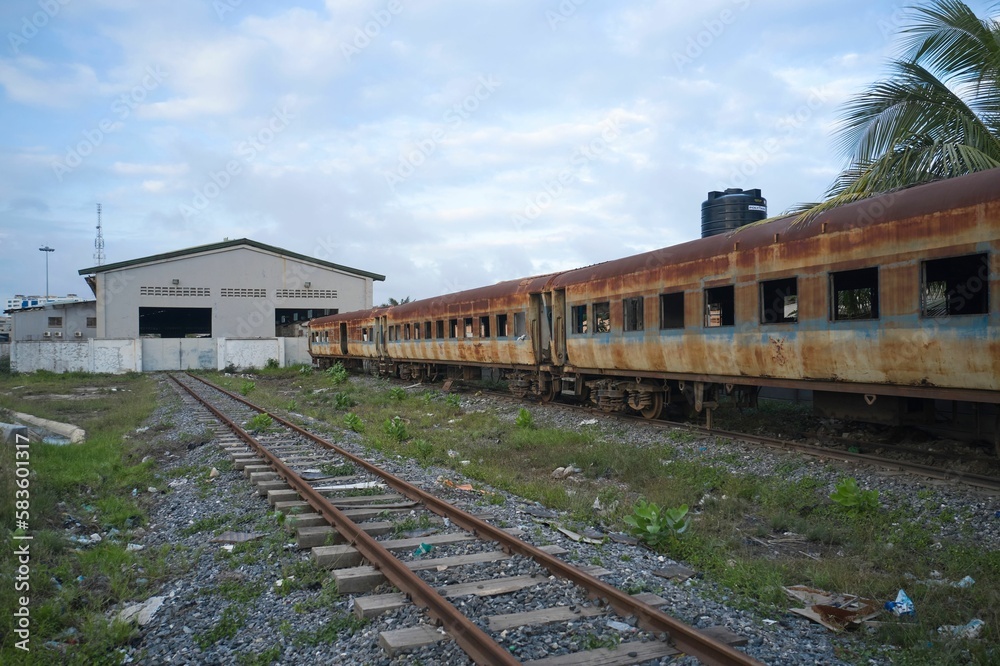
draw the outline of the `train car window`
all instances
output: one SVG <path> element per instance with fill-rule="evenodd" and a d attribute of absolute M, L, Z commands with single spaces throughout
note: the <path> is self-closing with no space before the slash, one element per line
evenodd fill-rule
<path fill-rule="evenodd" d="M 526 335 L 526 316 L 524 312 L 516 312 L 514 315 L 514 334 L 516 338 L 523 339 Z"/>
<path fill-rule="evenodd" d="M 497 337 L 508 337 L 509 333 L 508 328 L 508 314 L 498 314 L 496 317 L 496 333 Z"/>
<path fill-rule="evenodd" d="M 435 320 L 435 337 L 438 339 L 442 339 L 445 337 L 444 320 Z"/>
<path fill-rule="evenodd" d="M 735 322 L 735 298 L 734 285 L 725 286 L 705 289 L 705 327 L 716 327 L 733 326 Z"/>
<path fill-rule="evenodd" d="M 421 323 L 417 322 L 413 324 L 413 339 L 418 341 L 421 337 Z"/>
<path fill-rule="evenodd" d="M 395 332 L 394 327 L 389 327 L 388 330 L 388 340 L 389 342 L 393 342 L 395 338 Z"/>
<path fill-rule="evenodd" d="M 403 339 L 408 341 L 411 337 L 411 325 L 408 323 L 403 326 Z"/>
<path fill-rule="evenodd" d="M 675 292 L 677 293 L 663 294 L 660 295 L 660 321 L 659 326 L 661 330 L 684 328 L 684 292 Z"/>
<path fill-rule="evenodd" d="M 424 323 L 424 339 L 432 339 L 432 322 L 428 321 Z"/>
<path fill-rule="evenodd" d="M 458 319 L 449 319 L 449 338 L 458 338 L 459 326 Z"/>
<path fill-rule="evenodd" d="M 623 300 L 623 327 L 625 331 L 640 331 L 644 330 L 644 310 L 643 305 L 644 299 L 640 297 L 628 298 Z"/>
<path fill-rule="evenodd" d="M 830 274 L 831 304 L 831 319 L 835 321 L 877 319 L 879 315 L 878 284 L 878 267 L 845 271 Z"/>
<path fill-rule="evenodd" d="M 402 340 L 401 329 L 401 325 L 395 325 L 394 328 L 395 328 L 396 340 L 397 342 Z"/>
<path fill-rule="evenodd" d="M 989 312 L 989 269 L 988 254 L 982 253 L 973 255 L 926 261 L 922 262 L 922 315 L 931 317 L 972 314 L 985 314 Z"/>
<path fill-rule="evenodd" d="M 587 317 L 587 305 L 571 306 L 571 332 L 575 334 L 584 334 L 589 332 Z"/>
<path fill-rule="evenodd" d="M 491 337 L 490 326 L 490 318 L 487 314 L 487 316 L 480 316 L 479 321 L 479 337 L 483 338 L 487 338 Z"/>
<path fill-rule="evenodd" d="M 797 292 L 797 278 L 790 278 L 759 282 L 760 294 L 760 322 L 765 324 L 774 323 L 797 323 L 798 319 Z"/>
<path fill-rule="evenodd" d="M 474 321 L 472 317 L 464 318 L 464 337 L 469 338 L 474 337 L 473 321 Z"/>
<path fill-rule="evenodd" d="M 593 303 L 594 333 L 604 333 L 610 331 L 610 302 Z"/>

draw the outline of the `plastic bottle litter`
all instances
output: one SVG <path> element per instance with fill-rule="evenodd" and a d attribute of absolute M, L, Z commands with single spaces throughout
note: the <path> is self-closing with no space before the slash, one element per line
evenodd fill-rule
<path fill-rule="evenodd" d="M 967 575 L 965 577 L 953 584 L 954 587 L 963 588 L 971 587 L 975 582 L 975 581 L 972 577 Z"/>
<path fill-rule="evenodd" d="M 425 555 L 431 552 L 433 546 L 425 543 L 421 543 L 415 550 L 413 554 L 418 557 Z"/>
<path fill-rule="evenodd" d="M 886 602 L 884 608 L 892 612 L 897 616 L 910 615 L 914 615 L 915 611 L 913 603 L 904 590 L 900 589 L 895 600 Z"/>
<path fill-rule="evenodd" d="M 963 625 L 945 625 L 938 628 L 939 633 L 944 633 L 951 634 L 957 637 L 964 638 L 978 638 L 986 624 L 983 620 L 976 618 Z"/>

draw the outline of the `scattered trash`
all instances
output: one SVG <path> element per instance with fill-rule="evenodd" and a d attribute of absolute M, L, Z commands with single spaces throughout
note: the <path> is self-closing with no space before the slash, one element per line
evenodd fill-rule
<path fill-rule="evenodd" d="M 414 556 L 419 557 L 427 554 L 431 552 L 434 546 L 425 543 L 421 543 L 415 550 L 413 553 Z"/>
<path fill-rule="evenodd" d="M 835 632 L 857 627 L 866 621 L 876 616 L 880 611 L 876 601 L 847 594 L 833 593 L 800 585 L 783 588 L 789 596 L 807 604 L 805 608 L 794 608 L 789 610 L 820 624 Z"/>
<path fill-rule="evenodd" d="M 912 600 L 907 595 L 904 590 L 900 589 L 895 600 L 896 601 L 888 601 L 884 604 L 884 608 L 892 612 L 897 616 L 910 615 L 914 615 L 915 611 Z"/>
<path fill-rule="evenodd" d="M 623 632 L 633 632 L 638 630 L 636 628 L 628 624 L 618 621 L 611 620 L 606 623 L 607 627 Z"/>
<path fill-rule="evenodd" d="M 232 552 L 234 549 L 235 545 L 231 543 L 227 544 L 223 544 L 222 549 L 227 551 L 228 552 Z"/>
<path fill-rule="evenodd" d="M 262 538 L 267 535 L 265 533 L 249 532 L 244 532 L 226 531 L 211 539 L 210 542 L 215 543 L 219 543 L 232 544 L 245 542 Z"/>
<path fill-rule="evenodd" d="M 147 488 L 147 491 L 152 494 L 155 494 L 159 492 L 157 488 L 152 486 L 151 486 Z"/>
<path fill-rule="evenodd" d="M 564 467 L 558 467 L 552 472 L 551 477 L 557 479 L 562 479 L 581 472 L 583 471 L 579 468 L 571 465 Z"/>
<path fill-rule="evenodd" d="M 763 619 L 763 623 L 768 626 L 770 626 L 778 623 L 778 621 L 777 620 L 767 619 Z"/>
<path fill-rule="evenodd" d="M 139 427 L 135 429 L 136 434 L 137 433 L 143 433 L 149 430 L 149 426 L 142 426 L 144 427 Z"/>
<path fill-rule="evenodd" d="M 449 458 L 455 458 L 459 456 L 461 454 L 457 451 L 453 450 L 449 450 L 448 449 L 447 454 Z"/>
<path fill-rule="evenodd" d="M 984 621 L 977 618 L 970 621 L 964 625 L 945 625 L 938 628 L 938 633 L 951 634 L 960 638 L 974 639 L 979 637 L 985 625 Z"/>
<path fill-rule="evenodd" d="M 215 478 L 219 476 L 220 476 L 220 472 L 214 467 L 212 467 L 209 474 L 209 478 Z"/>
<path fill-rule="evenodd" d="M 953 587 L 963 588 L 967 588 L 972 586 L 976 582 L 972 577 L 967 575 L 963 578 L 955 583 L 952 584 Z"/>
<path fill-rule="evenodd" d="M 128 543 L 126 547 L 126 551 L 132 552 L 144 550 L 144 546 L 140 544 Z"/>
<path fill-rule="evenodd" d="M 149 598 L 146 602 L 131 605 L 127 607 L 119 613 L 118 620 L 124 622 L 129 622 L 135 619 L 139 626 L 144 626 L 150 622 L 153 616 L 165 601 L 166 597 L 160 596 Z"/>
<path fill-rule="evenodd" d="M 976 581 L 970 576 L 966 576 L 960 580 L 952 582 L 945 579 L 940 578 L 941 574 L 936 571 L 932 571 L 930 579 L 918 579 L 910 574 L 906 574 L 907 578 L 912 580 L 918 584 L 923 584 L 929 586 L 940 586 L 945 585 L 957 588 L 966 588 L 971 587 Z"/>
<path fill-rule="evenodd" d="M 595 425 L 599 422 L 598 421 L 595 417 L 595 419 L 587 419 L 580 422 L 579 425 L 582 426 Z"/>
<path fill-rule="evenodd" d="M 184 478 L 178 478 L 168 483 L 168 486 L 175 488 L 184 485 L 188 483 L 188 479 Z"/>

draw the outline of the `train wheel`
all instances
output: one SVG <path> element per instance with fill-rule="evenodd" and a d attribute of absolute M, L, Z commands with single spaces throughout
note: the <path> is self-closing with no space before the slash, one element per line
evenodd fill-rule
<path fill-rule="evenodd" d="M 556 380 L 550 381 L 549 387 L 545 392 L 541 394 L 540 399 L 542 403 L 549 403 L 555 401 L 560 394 L 560 387 Z"/>
<path fill-rule="evenodd" d="M 662 412 L 664 403 L 662 392 L 655 392 L 651 394 L 652 398 L 652 403 L 647 407 L 640 410 L 641 415 L 646 419 L 658 419 Z"/>

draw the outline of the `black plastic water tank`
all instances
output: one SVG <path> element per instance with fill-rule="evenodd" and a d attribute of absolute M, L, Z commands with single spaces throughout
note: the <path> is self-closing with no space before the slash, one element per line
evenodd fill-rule
<path fill-rule="evenodd" d="M 702 238 L 732 231 L 741 226 L 767 218 L 766 199 L 762 198 L 760 189 L 745 190 L 738 188 L 729 188 L 723 192 L 715 191 L 709 192 L 707 199 L 702 205 Z"/>

